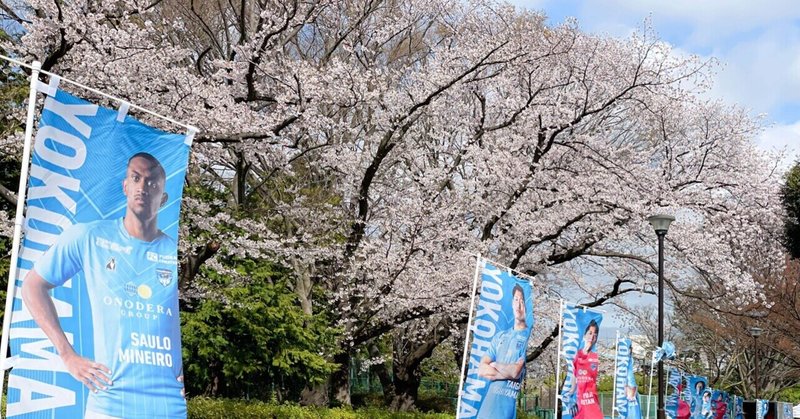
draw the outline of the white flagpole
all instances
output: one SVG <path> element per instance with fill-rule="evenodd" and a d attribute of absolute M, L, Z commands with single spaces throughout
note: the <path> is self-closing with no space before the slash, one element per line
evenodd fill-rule
<path fill-rule="evenodd" d="M 617 384 L 618 376 L 617 378 L 618 370 L 618 364 L 619 348 L 620 338 L 619 331 L 617 328 L 616 332 L 615 349 L 614 372 L 613 388 L 612 397 L 612 411 L 611 418 L 614 419 L 615 413 L 617 410 L 616 402 L 617 388 Z"/>
<path fill-rule="evenodd" d="M 577 308 L 581 308 L 584 312 L 586 311 L 590 311 L 598 313 L 602 313 L 605 314 L 606 310 L 599 308 L 595 307 L 591 307 L 577 303 L 570 302 L 566 301 L 564 301 L 564 305 L 570 305 Z"/>
<path fill-rule="evenodd" d="M 26 195 L 27 184 L 30 161 L 30 153 L 36 103 L 37 86 L 41 65 L 40 61 L 34 61 L 31 67 L 30 86 L 22 159 L 18 192 L 17 197 L 16 216 L 13 234 L 11 258 L 9 269 L 7 293 L 2 330 L 2 338 L 0 342 L 0 366 L 4 375 L 11 366 L 7 356 L 9 340 L 9 334 L 13 304 L 15 298 L 18 254 Z M 0 380 L 0 395 L 4 394 L 4 380 Z"/>
<path fill-rule="evenodd" d="M 646 419 L 650 419 L 650 408 L 652 397 L 652 391 L 653 373 L 655 362 L 654 363 L 655 355 L 655 350 L 651 358 L 651 365 L 649 381 L 648 395 L 647 414 Z"/>
<path fill-rule="evenodd" d="M 560 302 L 559 315 L 558 336 L 557 355 L 556 359 L 557 365 L 555 381 L 555 389 L 554 418 L 558 418 L 558 401 L 560 396 L 559 393 L 560 371 L 562 344 L 562 329 L 563 319 L 564 303 L 563 298 Z"/>
<path fill-rule="evenodd" d="M 461 371 L 459 383 L 458 397 L 456 413 L 456 419 L 460 418 L 460 409 L 462 401 L 462 395 L 467 363 L 470 338 L 470 333 L 472 329 L 472 314 L 474 310 L 475 298 L 482 259 L 479 254 L 476 259 L 476 265 L 474 278 L 472 288 L 469 312 L 468 317 L 467 334 L 466 332 L 464 347 Z"/>

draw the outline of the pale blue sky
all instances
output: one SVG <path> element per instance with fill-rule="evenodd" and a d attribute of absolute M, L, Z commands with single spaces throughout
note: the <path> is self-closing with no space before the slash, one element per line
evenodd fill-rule
<path fill-rule="evenodd" d="M 548 25 L 559 25 L 568 17 L 576 18 L 581 29 L 587 32 L 625 38 L 642 27 L 645 19 L 650 18 L 655 31 L 661 39 L 672 44 L 679 52 L 717 58 L 722 65 L 717 73 L 710 95 L 749 109 L 753 115 L 765 114 L 767 129 L 754 141 L 763 149 L 771 151 L 788 147 L 792 159 L 800 158 L 800 4 L 795 0 L 769 0 L 761 2 L 737 0 L 514 0 L 510 2 L 519 7 L 542 11 L 548 16 Z"/>

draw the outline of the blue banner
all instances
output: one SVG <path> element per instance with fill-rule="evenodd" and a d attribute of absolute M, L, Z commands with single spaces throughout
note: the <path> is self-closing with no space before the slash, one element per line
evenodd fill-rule
<path fill-rule="evenodd" d="M 756 399 L 756 419 L 764 419 L 768 411 L 769 406 L 769 402 L 768 400 L 760 399 Z"/>
<path fill-rule="evenodd" d="M 776 407 L 778 411 L 777 419 L 793 419 L 793 407 L 791 403 L 785 402 L 776 402 Z"/>
<path fill-rule="evenodd" d="M 17 418 L 81 418 L 85 417 L 164 418 L 185 418 L 178 305 L 177 244 L 179 211 L 189 149 L 185 136 L 159 131 L 115 110 L 97 106 L 59 90 L 54 97 L 46 97 L 33 148 L 24 230 L 11 323 L 10 340 L 13 368 L 9 376 L 7 416 Z"/>
<path fill-rule="evenodd" d="M 666 390 L 665 409 L 665 415 L 670 418 L 677 418 L 679 410 L 680 393 L 682 389 L 683 373 L 675 367 L 673 367 L 668 370 L 667 382 L 668 386 Z"/>
<path fill-rule="evenodd" d="M 579 307 L 571 306 L 566 306 L 563 312 L 561 337 L 562 353 L 566 361 L 566 377 L 561 391 L 562 409 L 562 419 L 602 419 L 603 415 L 597 393 L 597 379 L 599 367 L 596 343 L 599 337 L 602 314 Z"/>
<path fill-rule="evenodd" d="M 631 419 L 641 419 L 641 410 L 639 402 L 638 388 L 634 374 L 634 365 L 632 355 L 631 340 L 627 338 L 619 338 L 617 344 L 617 349 L 615 379 L 615 407 L 620 418 Z"/>
<path fill-rule="evenodd" d="M 492 418 L 503 419 L 516 417 L 516 401 L 525 373 L 527 344 L 534 323 L 532 290 L 530 282 L 519 279 L 506 270 L 499 269 L 485 262 L 482 273 L 481 291 L 473 328 L 473 338 L 470 351 L 468 372 L 462 393 L 459 418 Z"/>
<path fill-rule="evenodd" d="M 744 401 L 743 397 L 733 396 L 733 412 L 734 410 L 733 418 L 736 419 L 743 419 L 743 405 Z"/>
<path fill-rule="evenodd" d="M 704 417 L 702 413 L 703 399 L 703 395 L 707 388 L 707 378 L 705 377 L 693 375 L 688 378 L 689 402 L 691 410 L 691 415 L 692 419 L 700 419 Z"/>
<path fill-rule="evenodd" d="M 780 409 L 781 413 L 777 419 L 793 419 L 793 407 L 791 403 L 785 402 L 778 402 L 777 405 Z"/>

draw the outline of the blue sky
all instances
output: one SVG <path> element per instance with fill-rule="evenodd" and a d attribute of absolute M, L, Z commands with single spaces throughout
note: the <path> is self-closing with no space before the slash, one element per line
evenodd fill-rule
<path fill-rule="evenodd" d="M 587 32 L 627 38 L 631 33 L 642 28 L 645 19 L 650 18 L 654 30 L 662 40 L 673 45 L 678 52 L 716 58 L 721 63 L 710 96 L 745 107 L 754 115 L 764 115 L 766 128 L 754 141 L 762 149 L 772 151 L 788 148 L 789 156 L 783 167 L 787 167 L 795 159 L 800 158 L 800 5 L 794 0 L 771 0 L 763 2 L 734 0 L 510 0 L 516 6 L 545 12 L 550 26 L 559 24 L 569 17 L 576 18 L 581 29 Z"/>
<path fill-rule="evenodd" d="M 678 53 L 717 59 L 721 64 L 716 72 L 715 83 L 708 96 L 748 109 L 752 115 L 764 115 L 765 130 L 754 141 L 762 150 L 771 151 L 786 149 L 788 154 L 781 168 L 788 168 L 794 160 L 800 159 L 800 3 L 795 0 L 770 0 L 762 2 L 735 0 L 507 0 L 516 6 L 543 12 L 547 15 L 549 25 L 559 25 L 569 17 L 575 17 L 582 31 L 625 38 L 642 29 L 645 20 L 649 18 L 653 29 L 660 39 L 671 44 Z M 620 328 L 622 332 L 637 332 L 626 327 L 627 322 L 618 318 L 619 310 L 609 306 L 606 316 L 603 339 L 612 339 L 614 328 Z M 656 297 L 648 295 L 627 295 L 625 301 L 634 306 L 649 306 L 655 308 Z"/>

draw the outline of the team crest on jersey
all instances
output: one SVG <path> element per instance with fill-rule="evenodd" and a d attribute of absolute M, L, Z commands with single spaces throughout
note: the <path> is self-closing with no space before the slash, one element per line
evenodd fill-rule
<path fill-rule="evenodd" d="M 116 267 L 116 261 L 114 257 L 110 257 L 107 262 L 105 266 L 106 269 L 110 271 L 115 271 Z"/>
<path fill-rule="evenodd" d="M 172 282 L 173 278 L 173 274 L 171 270 L 167 269 L 156 269 L 157 278 L 159 282 L 165 287 L 169 286 Z"/>
<path fill-rule="evenodd" d="M 519 350 L 524 346 L 525 342 L 524 342 L 517 340 L 516 343 L 516 349 Z"/>

